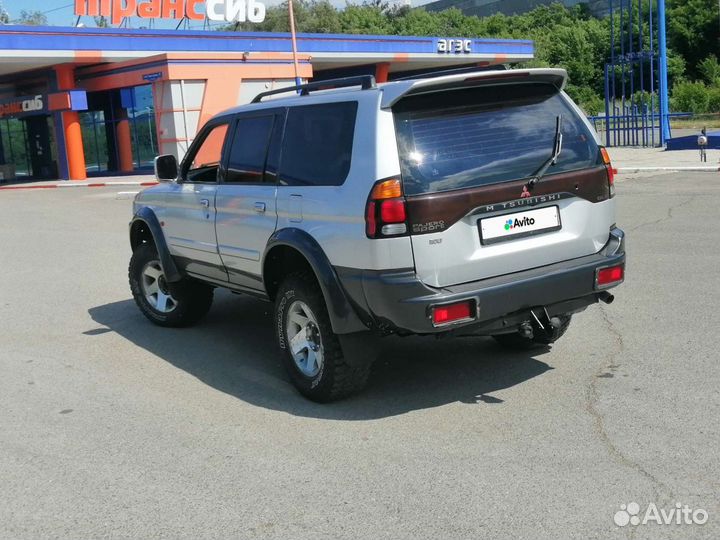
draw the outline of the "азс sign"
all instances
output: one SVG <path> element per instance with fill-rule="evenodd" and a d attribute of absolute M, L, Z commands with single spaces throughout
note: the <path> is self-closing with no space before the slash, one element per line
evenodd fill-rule
<path fill-rule="evenodd" d="M 266 9 L 264 4 L 255 0 L 75 0 L 75 15 L 102 16 L 110 18 L 113 24 L 118 24 L 126 17 L 177 19 L 185 18 L 202 21 L 207 17 L 210 21 L 243 22 L 247 21 L 256 23 L 264 21 Z"/>

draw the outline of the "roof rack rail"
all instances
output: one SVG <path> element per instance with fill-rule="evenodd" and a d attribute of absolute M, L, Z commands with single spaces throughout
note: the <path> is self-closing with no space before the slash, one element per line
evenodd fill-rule
<path fill-rule="evenodd" d="M 376 81 L 373 75 L 358 76 L 317 81 L 305 84 L 282 88 L 259 93 L 250 103 L 259 103 L 265 97 L 282 93 L 293 92 L 298 92 L 302 95 L 309 95 L 310 91 L 331 89 L 355 86 L 360 86 L 364 90 L 376 88 Z"/>

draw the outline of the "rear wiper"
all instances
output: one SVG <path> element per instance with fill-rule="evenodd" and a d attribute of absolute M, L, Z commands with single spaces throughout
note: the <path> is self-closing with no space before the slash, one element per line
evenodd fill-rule
<path fill-rule="evenodd" d="M 556 118 L 556 126 L 552 156 L 545 161 L 535 173 L 531 175 L 531 178 L 528 183 L 528 187 L 531 188 L 541 180 L 551 165 L 555 164 L 562 150 L 562 141 L 563 137 L 562 133 L 563 117 L 560 113 Z"/>

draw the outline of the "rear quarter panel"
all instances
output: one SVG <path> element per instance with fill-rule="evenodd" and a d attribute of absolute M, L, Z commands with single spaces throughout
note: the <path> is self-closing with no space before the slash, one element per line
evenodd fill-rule
<path fill-rule="evenodd" d="M 350 172 L 342 186 L 279 186 L 277 203 L 278 213 L 278 229 L 293 227 L 305 230 L 318 241 L 333 266 L 378 270 L 413 267 L 412 249 L 409 237 L 377 240 L 367 238 L 365 232 L 365 209 L 368 196 L 376 180 L 399 175 L 400 171 L 392 113 L 379 109 L 380 91 L 362 91 L 355 93 L 324 96 L 323 102 L 358 100 L 358 110 L 355 128 Z M 311 104 L 314 100 L 308 99 L 306 103 Z"/>

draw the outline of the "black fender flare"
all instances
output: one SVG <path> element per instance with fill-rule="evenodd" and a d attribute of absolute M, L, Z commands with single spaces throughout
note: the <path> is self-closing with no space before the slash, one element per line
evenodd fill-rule
<path fill-rule="evenodd" d="M 133 245 L 133 240 L 132 236 L 133 226 L 139 221 L 144 223 L 149 230 L 152 236 L 159 255 L 165 278 L 169 282 L 179 282 L 183 277 L 170 253 L 167 243 L 158 219 L 152 209 L 148 207 L 142 207 L 136 212 L 129 224 L 131 249 Z"/>
<path fill-rule="evenodd" d="M 333 330 L 337 334 L 347 334 L 369 330 L 368 326 L 362 322 L 348 298 L 331 263 L 317 241 L 305 231 L 295 228 L 285 228 L 276 231 L 269 239 L 263 256 L 262 264 L 263 274 L 265 273 L 266 257 L 272 249 L 278 246 L 287 246 L 293 248 L 303 255 L 310 265 L 314 272 L 319 284 L 325 300 Z"/>

